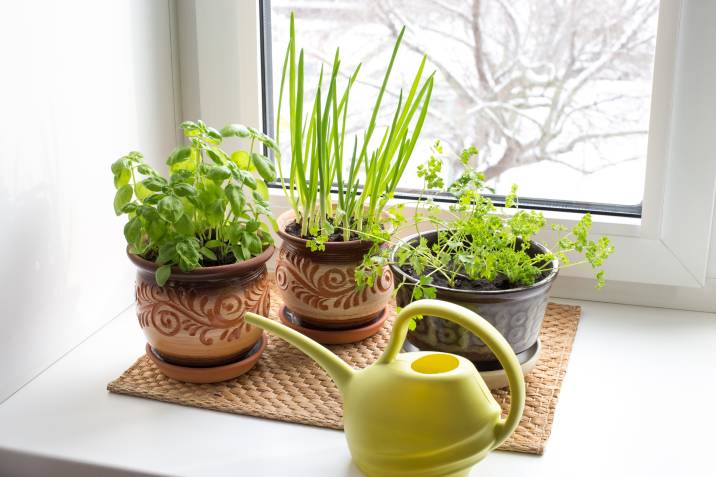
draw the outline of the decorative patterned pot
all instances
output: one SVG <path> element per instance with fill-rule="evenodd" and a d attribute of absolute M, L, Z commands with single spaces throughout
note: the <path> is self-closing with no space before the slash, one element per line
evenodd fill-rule
<path fill-rule="evenodd" d="M 549 295 L 549 291 L 558 273 L 558 264 L 556 259 L 548 276 L 533 285 L 507 290 L 483 291 L 465 290 L 436 286 L 436 298 L 464 306 L 476 312 L 493 325 L 506 339 L 522 364 L 528 360 L 536 347 Z M 417 322 L 416 330 L 408 332 L 407 340 L 421 350 L 434 350 L 458 354 L 480 364 L 480 371 L 496 369 L 500 367 L 493 354 L 481 340 L 465 329 L 448 321 L 435 317 L 427 316 Z M 397 291 L 397 306 L 406 306 L 410 301 L 412 286 L 418 280 L 407 274 L 396 265 L 392 265 L 396 280 L 407 282 Z M 528 253 L 533 254 L 546 252 L 547 248 L 533 241 Z M 437 232 L 433 231 L 422 234 L 430 242 L 435 240 Z M 417 234 L 405 239 L 409 242 L 418 238 Z M 398 247 L 392 250 L 391 262 L 393 261 Z"/>
<path fill-rule="evenodd" d="M 235 362 L 244 358 L 262 336 L 262 330 L 245 322 L 244 313 L 249 311 L 268 316 L 270 303 L 268 273 L 265 264 L 273 254 L 275 247 L 271 245 L 260 255 L 239 263 L 202 268 L 186 273 L 174 267 L 170 278 L 163 287 L 158 287 L 154 275 L 157 265 L 129 252 L 129 259 L 137 266 L 136 293 L 136 303 L 139 322 L 149 343 L 157 355 L 170 364 L 191 367 L 213 367 Z"/>
<path fill-rule="evenodd" d="M 276 283 L 288 312 L 307 325 L 321 329 L 345 329 L 356 328 L 379 318 L 383 312 L 391 296 L 393 289 L 393 276 L 389 266 L 385 267 L 382 274 L 373 286 L 359 291 L 354 280 L 354 270 L 371 246 L 369 241 L 327 242 L 324 251 L 312 252 L 306 245 L 306 240 L 296 237 L 285 232 L 286 226 L 293 222 L 295 217 L 293 211 L 289 210 L 278 217 L 278 233 L 283 240 L 276 263 Z"/>

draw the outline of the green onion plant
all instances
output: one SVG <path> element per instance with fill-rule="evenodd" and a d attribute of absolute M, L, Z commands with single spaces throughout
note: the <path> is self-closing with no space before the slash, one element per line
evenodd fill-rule
<path fill-rule="evenodd" d="M 330 73 L 321 68 L 313 102 L 305 103 L 305 57 L 303 49 L 297 51 L 293 13 L 290 20 L 290 37 L 283 63 L 277 115 L 276 142 L 280 141 L 279 128 L 282 108 L 288 103 L 291 165 L 286 178 L 283 173 L 281 162 L 277 160 L 283 189 L 300 225 L 302 236 L 311 238 L 308 245 L 314 249 L 320 249 L 331 234 L 341 230 L 344 242 L 350 240 L 351 234 L 380 233 L 384 211 L 396 188 L 413 152 L 425 120 L 432 92 L 434 73 L 423 80 L 426 57 L 422 58 L 408 93 L 400 92 L 390 125 L 383 130 L 377 126 L 377 119 L 398 51 L 405 32 L 403 27 L 396 41 L 367 126 L 360 135 L 346 141 L 346 124 L 350 94 L 361 67 L 360 63 L 348 78 L 344 87 L 339 87 L 341 61 L 340 50 L 336 50 Z M 337 188 L 337 201 L 334 206 L 331 194 L 332 187 Z M 313 104 L 308 108 L 304 109 L 304 104 Z"/>

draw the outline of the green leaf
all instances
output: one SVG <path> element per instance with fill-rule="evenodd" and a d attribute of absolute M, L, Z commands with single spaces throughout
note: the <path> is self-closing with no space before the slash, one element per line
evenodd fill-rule
<path fill-rule="evenodd" d="M 153 220 L 146 225 L 147 232 L 152 242 L 156 243 L 163 237 L 166 231 L 165 221 L 160 220 Z"/>
<path fill-rule="evenodd" d="M 175 260 L 177 256 L 176 247 L 176 243 L 166 243 L 159 248 L 156 263 L 160 264 L 164 264 Z"/>
<path fill-rule="evenodd" d="M 199 155 L 197 151 L 192 150 L 190 154 L 189 159 L 169 166 L 169 170 L 172 174 L 182 170 L 185 170 L 194 173 L 197 168 L 197 160 L 198 155 Z"/>
<path fill-rule="evenodd" d="M 125 184 L 117 190 L 114 200 L 114 208 L 116 215 L 121 215 L 123 207 L 132 200 L 133 192 L 131 185 Z"/>
<path fill-rule="evenodd" d="M 142 184 L 151 191 L 157 192 L 162 191 L 167 184 L 167 182 L 164 178 L 160 177 L 149 177 L 140 182 Z"/>
<path fill-rule="evenodd" d="M 427 287 L 423 289 L 423 294 L 425 298 L 434 299 L 436 298 L 436 289 L 432 287 Z"/>
<path fill-rule="evenodd" d="M 140 182 L 135 184 L 134 188 L 134 192 L 136 196 L 139 200 L 143 202 L 146 198 L 152 194 L 152 191 L 151 191 L 144 185 Z"/>
<path fill-rule="evenodd" d="M 155 275 L 155 280 L 159 286 L 164 286 L 168 280 L 171 274 L 171 265 L 163 265 L 156 270 Z"/>
<path fill-rule="evenodd" d="M 206 152 L 216 165 L 224 165 L 227 161 L 227 156 L 220 149 L 206 149 Z"/>
<path fill-rule="evenodd" d="M 264 200 L 268 201 L 269 197 L 269 193 L 268 188 L 265 181 L 256 181 L 256 190 L 259 194 Z"/>
<path fill-rule="evenodd" d="M 218 166 L 209 166 L 206 175 L 211 181 L 220 182 L 230 177 L 232 172 L 227 167 L 223 166 Z"/>
<path fill-rule="evenodd" d="M 189 184 L 183 183 L 177 183 L 172 188 L 173 190 L 178 196 L 183 197 L 192 196 L 196 196 L 197 192 L 195 187 Z"/>
<path fill-rule="evenodd" d="M 192 171 L 185 169 L 181 169 L 176 171 L 171 175 L 170 182 L 173 184 L 188 182 L 194 181 L 194 174 Z"/>
<path fill-rule="evenodd" d="M 114 162 L 111 166 L 111 170 L 114 175 L 116 175 L 122 171 L 122 170 L 129 169 L 131 166 L 130 162 L 126 157 L 122 157 Z"/>
<path fill-rule="evenodd" d="M 245 228 L 246 232 L 250 233 L 254 233 L 258 230 L 260 226 L 260 222 L 255 220 L 251 220 L 246 223 Z"/>
<path fill-rule="evenodd" d="M 127 154 L 126 158 L 131 162 L 138 163 L 142 161 L 143 157 L 142 153 L 137 151 L 131 151 Z"/>
<path fill-rule="evenodd" d="M 129 244 L 139 244 L 141 238 L 142 226 L 140 219 L 138 217 L 134 217 L 129 221 L 125 225 L 124 230 L 124 234 L 126 239 Z"/>
<path fill-rule="evenodd" d="M 280 154 L 280 149 L 278 146 L 277 142 L 272 138 L 264 134 L 260 134 L 259 140 L 277 154 L 281 155 Z"/>
<path fill-rule="evenodd" d="M 185 161 L 190 157 L 191 151 L 191 146 L 185 146 L 183 147 L 179 147 L 174 150 L 168 158 L 166 163 L 171 166 L 171 165 L 178 164 Z"/>
<path fill-rule="evenodd" d="M 223 138 L 220 132 L 217 130 L 213 128 L 209 127 L 207 130 L 207 138 L 209 142 L 215 145 L 217 145 L 221 143 Z"/>
<path fill-rule="evenodd" d="M 220 133 L 224 137 L 237 137 L 244 138 L 249 137 L 250 133 L 247 127 L 240 124 L 230 124 L 221 129 Z"/>
<path fill-rule="evenodd" d="M 210 240 L 205 243 L 205 247 L 214 248 L 222 247 L 224 245 L 221 241 L 217 240 Z"/>
<path fill-rule="evenodd" d="M 176 246 L 176 250 L 180 258 L 180 265 L 186 272 L 198 267 L 201 256 L 197 246 L 194 241 L 184 241 L 178 243 Z"/>
<path fill-rule="evenodd" d="M 269 205 L 263 198 L 259 193 L 258 191 L 252 191 L 252 196 L 255 202 L 258 209 L 268 209 Z M 327 227 L 333 227 L 329 224 L 327 224 Z M 332 234 L 332 229 L 331 232 Z"/>
<path fill-rule="evenodd" d="M 217 261 L 217 257 L 213 251 L 206 247 L 202 247 L 200 250 L 201 254 L 210 259 L 210 260 Z"/>
<path fill-rule="evenodd" d="M 128 169 L 122 169 L 114 174 L 114 184 L 116 188 L 120 188 L 129 183 L 131 176 L 131 171 Z"/>
<path fill-rule="evenodd" d="M 156 171 L 150 166 L 146 164 L 141 164 L 137 166 L 137 171 L 141 174 L 148 176 L 153 176 L 157 175 Z"/>
<path fill-rule="evenodd" d="M 471 157 L 476 156 L 477 156 L 479 152 L 477 148 L 474 146 L 469 146 L 471 147 L 465 149 L 460 153 L 459 158 L 463 165 L 467 165 L 469 162 Z"/>
<path fill-rule="evenodd" d="M 276 180 L 276 173 L 273 161 L 267 157 L 263 155 L 256 153 L 251 153 L 250 157 L 259 174 L 264 180 L 268 182 Z"/>
<path fill-rule="evenodd" d="M 133 213 L 137 211 L 138 207 L 137 203 L 129 202 L 122 207 L 122 213 Z"/>
<path fill-rule="evenodd" d="M 252 257 L 249 251 L 243 246 L 239 244 L 240 245 L 235 245 L 231 248 L 234 255 L 237 259 L 238 260 L 246 260 Z"/>
<path fill-rule="evenodd" d="M 229 241 L 232 245 L 240 243 L 244 234 L 244 230 L 239 223 L 235 222 L 229 225 L 227 231 L 227 237 Z"/>
<path fill-rule="evenodd" d="M 208 206 L 204 211 L 207 219 L 212 226 L 217 226 L 221 224 L 224 219 L 224 215 L 226 207 L 226 201 L 221 199 L 217 199 Z"/>
<path fill-rule="evenodd" d="M 262 248 L 261 243 L 257 236 L 253 234 L 245 233 L 242 238 L 242 244 L 250 251 L 253 256 L 260 254 L 262 252 Z"/>
<path fill-rule="evenodd" d="M 235 164 L 240 168 L 244 170 L 249 170 L 251 162 L 249 153 L 243 150 L 238 150 L 231 154 L 231 161 Z"/>
<path fill-rule="evenodd" d="M 250 172 L 243 170 L 238 170 L 238 180 L 239 180 L 248 187 L 254 191 L 257 187 L 257 181 Z"/>
<path fill-rule="evenodd" d="M 231 207 L 233 214 L 239 216 L 244 210 L 244 206 L 245 200 L 240 187 L 233 184 L 230 184 L 225 187 L 224 191 Z"/>
<path fill-rule="evenodd" d="M 137 210 L 138 215 L 145 219 L 145 221 L 149 222 L 154 221 L 159 221 L 161 220 L 155 208 L 145 205 L 140 205 Z"/>
<path fill-rule="evenodd" d="M 154 193 L 144 199 L 144 204 L 151 205 L 156 205 L 160 200 L 166 196 L 165 194 L 161 193 Z"/>
<path fill-rule="evenodd" d="M 194 232 L 194 226 L 190 218 L 184 213 L 174 225 L 175 230 L 179 233 L 186 236 L 193 236 Z"/>
<path fill-rule="evenodd" d="M 158 202 L 157 209 L 161 217 L 168 222 L 173 223 L 177 222 L 181 217 L 184 211 L 183 206 L 180 200 L 173 196 L 166 196 Z"/>

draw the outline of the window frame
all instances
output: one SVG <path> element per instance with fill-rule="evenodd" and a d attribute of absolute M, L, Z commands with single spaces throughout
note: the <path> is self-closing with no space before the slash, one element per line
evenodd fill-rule
<path fill-rule="evenodd" d="M 688 0 L 660 0 L 644 199 L 641 219 L 594 215 L 593 235 L 607 234 L 616 246 L 616 252 L 605 266 L 608 284 L 615 281 L 678 287 L 704 287 L 710 279 L 716 283 L 716 250 L 712 228 L 716 190 L 716 162 L 710 156 L 710 151 L 716 150 L 716 135 L 706 127 L 714 123 L 706 112 L 716 110 L 716 99 L 709 89 L 709 84 L 716 84 L 716 69 L 700 51 L 704 43 L 716 45 L 716 34 L 709 31 L 707 19 L 716 16 L 716 7 Z M 235 2 L 228 0 L 201 2 L 192 0 L 179 3 L 179 43 L 189 43 L 189 48 L 180 48 L 182 63 L 195 64 L 197 68 L 187 73 L 182 65 L 182 102 L 184 106 L 184 117 L 199 117 L 216 124 L 238 121 L 270 130 L 263 113 L 263 106 L 267 93 L 261 85 L 271 73 L 262 60 L 261 33 L 271 27 L 270 18 L 261 14 L 262 9 L 270 8 L 269 0 L 253 2 Z M 579 219 L 579 214 L 546 211 L 545 215 L 551 222 L 572 225 Z M 283 192 L 273 189 L 270 199 L 277 213 L 288 208 Z M 561 277 L 590 277 L 592 272 L 584 266 L 562 270 Z M 536 239 L 551 241 L 551 231 L 546 231 Z M 220 54 L 210 53 L 220 45 Z M 195 87 L 185 88 L 187 83 Z"/>

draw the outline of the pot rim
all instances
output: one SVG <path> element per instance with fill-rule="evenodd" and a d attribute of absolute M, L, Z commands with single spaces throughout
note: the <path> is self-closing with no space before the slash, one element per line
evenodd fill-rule
<path fill-rule="evenodd" d="M 277 221 L 279 226 L 276 232 L 284 241 L 288 241 L 306 248 L 309 252 L 314 253 L 308 249 L 307 244 L 308 240 L 287 233 L 285 229 L 288 224 L 296 218 L 293 209 L 289 209 L 278 216 Z M 353 250 L 357 247 L 366 251 L 373 245 L 373 241 L 363 240 L 353 240 L 349 241 L 328 241 L 324 243 L 326 247 L 326 251 L 344 251 Z M 317 251 L 316 253 L 321 253 Z"/>
<path fill-rule="evenodd" d="M 271 244 L 260 254 L 247 260 L 230 264 L 204 267 L 200 267 L 188 272 L 184 272 L 177 266 L 172 266 L 171 273 L 171 278 L 214 278 L 218 276 L 234 276 L 239 273 L 252 270 L 268 261 L 272 256 L 275 250 L 275 246 Z M 129 252 L 129 246 L 127 246 L 126 252 L 130 260 L 140 269 L 154 273 L 160 267 L 155 263 L 145 259 L 136 254 Z"/>
<path fill-rule="evenodd" d="M 556 278 L 559 271 L 558 267 L 560 263 L 555 258 L 552 262 L 552 271 L 543 279 L 531 285 L 503 290 L 467 290 L 434 285 L 430 285 L 437 290 L 458 294 L 491 296 L 509 294 L 521 292 L 538 288 L 551 284 Z M 390 256 L 391 268 L 393 272 L 400 275 L 405 279 L 417 283 L 418 279 L 404 272 L 398 265 L 394 263 L 396 253 L 404 244 L 397 244 L 391 250 Z M 420 233 L 416 233 L 402 239 L 403 242 L 409 242 L 421 236 L 437 232 L 439 230 L 433 229 Z M 545 246 L 536 241 L 531 241 L 531 244 L 545 251 L 549 251 Z"/>

